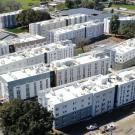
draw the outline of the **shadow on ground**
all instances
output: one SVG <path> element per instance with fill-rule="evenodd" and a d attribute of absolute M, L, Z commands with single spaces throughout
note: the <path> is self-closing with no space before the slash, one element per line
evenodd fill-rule
<path fill-rule="evenodd" d="M 90 120 L 81 122 L 77 124 L 69 126 L 65 128 L 64 128 L 60 130 L 66 134 L 73 135 L 82 135 L 88 132 L 86 129 L 86 126 L 93 123 L 97 123 L 100 126 L 102 126 L 106 124 L 111 122 L 115 122 L 124 118 L 127 116 L 128 116 L 135 112 L 135 103 L 131 103 L 130 105 L 124 106 L 114 110 L 111 112 L 105 113 L 94 118 Z"/>

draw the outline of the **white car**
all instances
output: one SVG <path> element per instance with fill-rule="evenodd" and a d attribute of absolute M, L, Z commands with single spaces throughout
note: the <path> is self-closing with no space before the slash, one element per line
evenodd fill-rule
<path fill-rule="evenodd" d="M 92 124 L 94 125 L 90 125 L 86 127 L 86 129 L 91 131 L 97 129 L 98 129 L 98 128 L 97 124 Z"/>
<path fill-rule="evenodd" d="M 111 130 L 115 130 L 116 129 L 116 125 L 115 127 L 114 123 L 110 123 L 112 124 L 109 124 L 109 126 Z"/>

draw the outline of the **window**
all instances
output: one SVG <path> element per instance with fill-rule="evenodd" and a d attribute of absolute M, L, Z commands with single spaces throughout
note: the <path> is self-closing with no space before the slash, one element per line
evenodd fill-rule
<path fill-rule="evenodd" d="M 63 110 L 63 114 L 68 112 L 66 111 L 66 109 L 64 112 Z"/>
<path fill-rule="evenodd" d="M 41 80 L 40 83 L 40 90 L 43 90 L 43 85 Z"/>
<path fill-rule="evenodd" d="M 46 79 L 46 88 L 49 88 L 48 81 L 48 79 Z"/>
<path fill-rule="evenodd" d="M 37 89 L 36 82 L 34 82 L 34 89 L 35 97 L 37 94 Z"/>
<path fill-rule="evenodd" d="M 60 109 L 58 108 L 54 109 L 57 111 Z"/>
<path fill-rule="evenodd" d="M 30 98 L 30 93 L 29 84 L 26 84 L 26 98 Z"/>
<path fill-rule="evenodd" d="M 63 108 L 66 108 L 67 106 L 68 105 L 64 105 Z"/>
<path fill-rule="evenodd" d="M 21 96 L 20 87 L 16 87 L 17 98 L 21 99 Z"/>
<path fill-rule="evenodd" d="M 0 84 L 0 91 L 2 87 L 1 84 L 0 82 Z"/>

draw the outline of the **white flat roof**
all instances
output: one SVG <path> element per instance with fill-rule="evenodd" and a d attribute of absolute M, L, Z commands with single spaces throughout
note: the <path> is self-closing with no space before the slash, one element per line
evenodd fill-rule
<path fill-rule="evenodd" d="M 87 54 L 83 54 L 72 58 L 67 58 L 62 60 L 58 60 L 51 63 L 51 66 L 56 69 L 59 70 L 60 70 L 71 67 L 75 66 L 79 66 L 79 65 L 88 63 L 97 61 L 102 59 L 109 58 L 107 55 L 98 56 L 96 57 L 97 56 L 92 56 L 92 54 L 90 53 L 85 53 Z"/>
<path fill-rule="evenodd" d="M 25 51 L 20 51 L 13 53 L 11 53 L 11 54 L 0 57 L 0 66 L 4 66 L 3 65 L 12 63 L 25 59 L 35 57 L 45 53 L 55 51 L 57 50 L 66 48 L 70 46 L 75 46 L 75 44 L 72 44 L 72 42 L 68 40 L 64 41 L 61 41 L 54 43 L 49 44 L 37 47 L 30 48 L 28 49 L 23 50 Z"/>
<path fill-rule="evenodd" d="M 44 39 L 46 38 L 38 35 L 33 35 L 26 33 L 22 33 L 24 34 L 19 34 L 18 37 L 10 40 L 0 41 L 0 44 L 3 44 L 4 42 L 4 45 L 9 45 L 18 44 L 25 43 L 38 40 L 43 39 Z"/>
<path fill-rule="evenodd" d="M 18 14 L 23 10 L 16 10 L 18 11 L 4 13 L 0 14 L 0 18 L 2 16 L 13 15 Z"/>
<path fill-rule="evenodd" d="M 13 71 L 0 75 L 4 80 L 8 82 L 16 80 L 21 79 L 32 76 L 45 73 L 46 72 L 54 71 L 55 70 L 59 70 L 61 69 L 70 67 L 70 66 L 80 65 L 79 61 L 83 62 L 81 61 L 85 59 L 83 57 L 90 58 L 91 61 L 94 61 L 99 60 L 102 58 L 108 58 L 109 58 L 109 57 L 105 55 L 104 57 L 102 56 L 103 57 L 98 57 L 94 59 L 94 57 L 91 57 L 91 54 L 87 53 L 85 54 L 83 54 L 74 58 L 69 59 L 71 58 L 69 58 L 61 60 L 55 61 L 57 62 L 52 62 L 51 64 L 47 64 L 49 65 L 43 63 L 34 65 L 23 69 L 18 69 L 20 70 Z M 58 63 L 61 62 L 63 65 L 60 67 Z M 82 60 L 75 61 L 75 59 L 81 59 L 82 56 L 82 59 Z M 55 67 L 52 63 L 56 63 L 56 65 Z M 62 63 L 65 62 L 66 62 L 66 64 Z M 86 62 L 87 64 L 87 61 Z M 71 62 L 71 65 L 70 64 Z M 72 64 L 73 62 L 73 65 Z"/>
<path fill-rule="evenodd" d="M 122 21 L 135 20 L 135 16 L 129 16 L 125 17 L 120 17 L 119 20 Z"/>
<path fill-rule="evenodd" d="M 90 21 L 86 22 L 78 24 L 67 26 L 64 27 L 51 30 L 50 32 L 53 32 L 55 34 L 59 33 L 57 34 L 63 34 L 63 33 L 77 30 L 82 29 L 88 26 L 88 27 L 92 26 L 91 27 L 95 25 L 97 25 L 101 23 L 102 23 L 104 22 L 94 21 Z"/>
<path fill-rule="evenodd" d="M 113 85 L 108 85 L 102 84 L 99 80 L 98 82 L 98 78 L 102 78 L 103 77 L 102 75 L 98 75 L 98 76 L 90 78 L 85 79 L 78 81 L 65 85 L 58 87 L 50 89 L 46 94 L 44 91 L 39 92 L 39 94 L 42 93 L 44 93 L 46 98 L 47 98 L 49 104 L 50 102 L 52 105 L 56 105 L 61 103 L 64 102 L 77 98 L 78 98 L 85 95 L 96 93 L 100 91 L 105 90 L 108 88 L 113 87 Z M 97 79 L 95 82 L 95 78 Z"/>
<path fill-rule="evenodd" d="M 128 69 L 119 71 L 117 73 L 113 73 L 108 75 L 99 75 L 92 77 L 88 78 L 68 84 L 53 88 L 50 88 L 46 93 L 46 90 L 43 90 L 39 92 L 39 96 L 41 95 L 45 97 L 47 99 L 48 103 L 50 103 L 54 106 L 61 103 L 77 98 L 82 96 L 90 94 L 99 92 L 105 90 L 109 88 L 115 87 L 116 85 L 121 84 L 128 82 L 132 80 L 135 80 L 135 67 L 133 67 Z"/>
<path fill-rule="evenodd" d="M 25 78 L 33 76 L 40 74 L 42 74 L 50 71 L 48 67 L 43 63 L 39 64 L 32 66 L 22 69 L 15 71 L 10 72 L 0 75 L 0 77 L 6 81 L 7 82 L 9 82 Z"/>
<path fill-rule="evenodd" d="M 68 16 L 61 16 L 58 18 L 53 19 L 39 22 L 35 23 L 31 23 L 34 24 L 38 24 L 42 25 L 54 23 L 60 21 L 70 18 L 69 19 L 71 18 L 83 16 L 89 16 L 85 14 L 82 14 L 78 13 L 80 14 L 76 14 Z"/>
<path fill-rule="evenodd" d="M 115 51 L 117 51 L 115 52 L 122 55 L 129 52 L 133 50 L 135 50 L 135 38 L 131 39 L 125 41 L 118 44 L 116 44 L 118 45 L 113 48 L 111 49 Z"/>

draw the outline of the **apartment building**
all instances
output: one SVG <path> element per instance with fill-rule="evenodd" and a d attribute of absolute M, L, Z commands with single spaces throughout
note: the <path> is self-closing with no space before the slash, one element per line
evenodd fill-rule
<path fill-rule="evenodd" d="M 40 63 L 44 63 L 43 62 L 47 64 L 48 62 L 48 64 L 53 61 L 62 59 L 72 57 L 74 56 L 74 52 L 75 44 L 68 40 L 64 41 L 53 43 L 50 44 L 37 47 L 30 48 L 23 51 L 18 51 L 18 52 L 7 55 L 0 58 L 0 74 L 6 73 L 10 71 L 15 71 L 15 70 L 29 66 Z"/>
<path fill-rule="evenodd" d="M 17 11 L 11 12 L 0 14 L 0 28 L 11 28 L 17 26 L 16 17 L 17 14 L 21 14 L 19 13 L 23 10 L 19 10 Z"/>
<path fill-rule="evenodd" d="M 0 42 L 0 56 L 3 55 L 11 53 L 18 51 L 21 51 L 31 47 L 31 48 L 34 47 L 48 44 L 46 43 L 46 39 L 44 37 L 37 35 L 31 35 L 27 33 L 23 33 L 25 34 L 19 34 L 18 37 L 12 39 L 1 41 Z"/>
<path fill-rule="evenodd" d="M 112 67 L 113 68 L 117 70 L 118 70 L 130 67 L 135 65 L 135 38 L 131 39 L 130 39 L 122 42 L 116 45 L 111 48 L 107 49 L 109 50 L 111 55 L 110 54 L 111 59 Z"/>
<path fill-rule="evenodd" d="M 33 23 L 29 25 L 29 32 L 32 34 L 36 35 L 40 35 L 48 38 L 48 33 L 50 30 L 63 27 L 76 24 L 78 23 L 82 23 L 87 21 L 89 20 L 89 16 L 84 14 L 73 14 L 75 15 L 65 16 L 64 16 L 57 18 L 45 21 L 37 22 L 38 23 Z"/>
<path fill-rule="evenodd" d="M 135 22 L 135 16 L 129 16 L 131 17 L 127 16 L 129 17 L 119 17 L 120 25 L 120 27 L 125 24 L 127 24 L 131 22 Z M 110 19 L 112 18 L 105 18 L 104 21 L 104 32 L 106 33 L 110 33 Z"/>
<path fill-rule="evenodd" d="M 64 60 L 59 60 L 55 61 L 50 64 L 51 69 L 55 72 L 55 85 L 57 86 L 61 85 L 75 81 L 79 80 L 92 76 L 100 74 L 102 74 L 104 75 L 108 73 L 108 69 L 110 68 L 110 59 L 109 57 L 105 55 L 93 56 L 91 54 L 87 53 L 72 58 L 62 59 Z"/>
<path fill-rule="evenodd" d="M 51 83 L 50 77 L 51 79 L 52 72 L 46 67 L 44 63 L 41 64 L 32 66 L 33 67 L 30 67 L 11 72 L 8 72 L 4 74 L 0 75 L 0 97 L 4 99 L 5 101 L 9 101 L 9 100 L 17 98 L 22 99 L 27 99 L 32 98 L 36 96 L 37 96 L 38 89 L 39 90 L 40 90 L 48 88 L 51 86 L 50 81 Z"/>
<path fill-rule="evenodd" d="M 135 38 L 131 38 L 133 39 L 129 39 L 116 44 L 111 43 L 111 42 L 104 45 L 101 45 L 91 50 L 91 52 L 93 55 L 104 54 L 105 54 L 111 58 L 111 68 L 116 69 L 114 70 L 119 70 L 123 69 L 128 68 L 135 65 L 135 53 L 134 55 L 135 49 Z"/>
<path fill-rule="evenodd" d="M 115 86 L 115 103 L 114 107 L 118 107 L 129 103 L 135 100 L 135 67 L 131 67 L 133 68 L 126 69 L 119 71 L 116 73 L 114 73 L 108 76 L 108 81 L 106 78 L 107 83 L 105 84 L 109 85 L 111 84 Z"/>
<path fill-rule="evenodd" d="M 12 28 L 17 26 L 16 14 L 17 16 L 19 14 L 23 11 L 21 10 L 17 10 L 17 11 L 5 13 L 0 14 L 0 29 L 3 28 Z M 33 7 L 32 9 L 36 11 L 39 10 L 40 11 L 45 10 L 45 8 L 39 7 Z"/>
<path fill-rule="evenodd" d="M 73 83 L 54 88 L 47 91 L 46 92 L 43 90 L 38 93 L 38 99 L 39 103 L 43 105 L 43 107 L 47 107 L 48 110 L 52 111 L 55 118 L 54 125 L 55 128 L 61 128 L 78 122 L 84 119 L 89 117 L 93 117 L 99 114 L 112 110 L 114 105 L 114 100 L 115 88 L 112 84 L 111 86 L 107 85 L 106 85 L 100 81 L 101 75 L 95 77 L 84 79 L 80 81 L 74 82 Z"/>
<path fill-rule="evenodd" d="M 133 67 L 128 69 L 119 71 L 118 72 L 107 75 L 99 75 L 92 77 L 68 84 L 60 86 L 55 88 L 51 88 L 46 91 L 43 90 L 39 91 L 38 96 L 38 100 L 40 104 L 42 104 L 43 107 L 47 107 L 47 109 L 53 112 L 55 118 L 54 125 L 55 128 L 61 128 L 78 122 L 86 118 L 93 117 L 102 113 L 107 112 L 113 109 L 129 103 L 135 101 L 135 67 Z"/>
<path fill-rule="evenodd" d="M 86 41 L 91 39 L 96 38 L 103 35 L 104 33 L 104 24 L 103 22 L 95 21 L 90 21 L 88 22 L 87 22 L 79 24 L 68 26 L 61 28 L 55 29 L 50 31 L 49 36 L 49 42 L 61 41 L 62 40 L 68 39 L 77 44 L 81 43 L 82 41 Z"/>
<path fill-rule="evenodd" d="M 37 82 L 42 81 L 44 86 L 46 83 L 46 77 L 47 79 L 47 86 L 45 87 L 41 87 L 42 89 L 46 89 L 51 87 L 55 87 L 64 84 L 78 80 L 91 76 L 93 76 L 99 74 L 107 74 L 110 62 L 110 58 L 106 56 L 95 57 L 88 53 L 87 54 L 78 56 L 79 57 L 68 58 L 61 60 L 56 61 L 49 64 L 42 63 L 24 68 L 25 69 L 20 69 L 13 71 L 7 72 L 3 74 L 0 75 L 0 89 L 1 97 L 2 97 L 6 100 L 8 100 L 16 98 L 26 99 L 31 98 L 35 96 L 33 93 L 34 82 Z M 28 86 L 29 84 L 31 89 L 29 89 L 30 96 L 26 96 L 26 93 L 24 96 L 26 83 Z M 17 90 L 20 94 L 20 96 L 17 96 Z M 38 86 L 37 91 L 39 91 L 40 90 Z M 18 86 L 19 88 L 19 90 L 18 90 Z"/>

